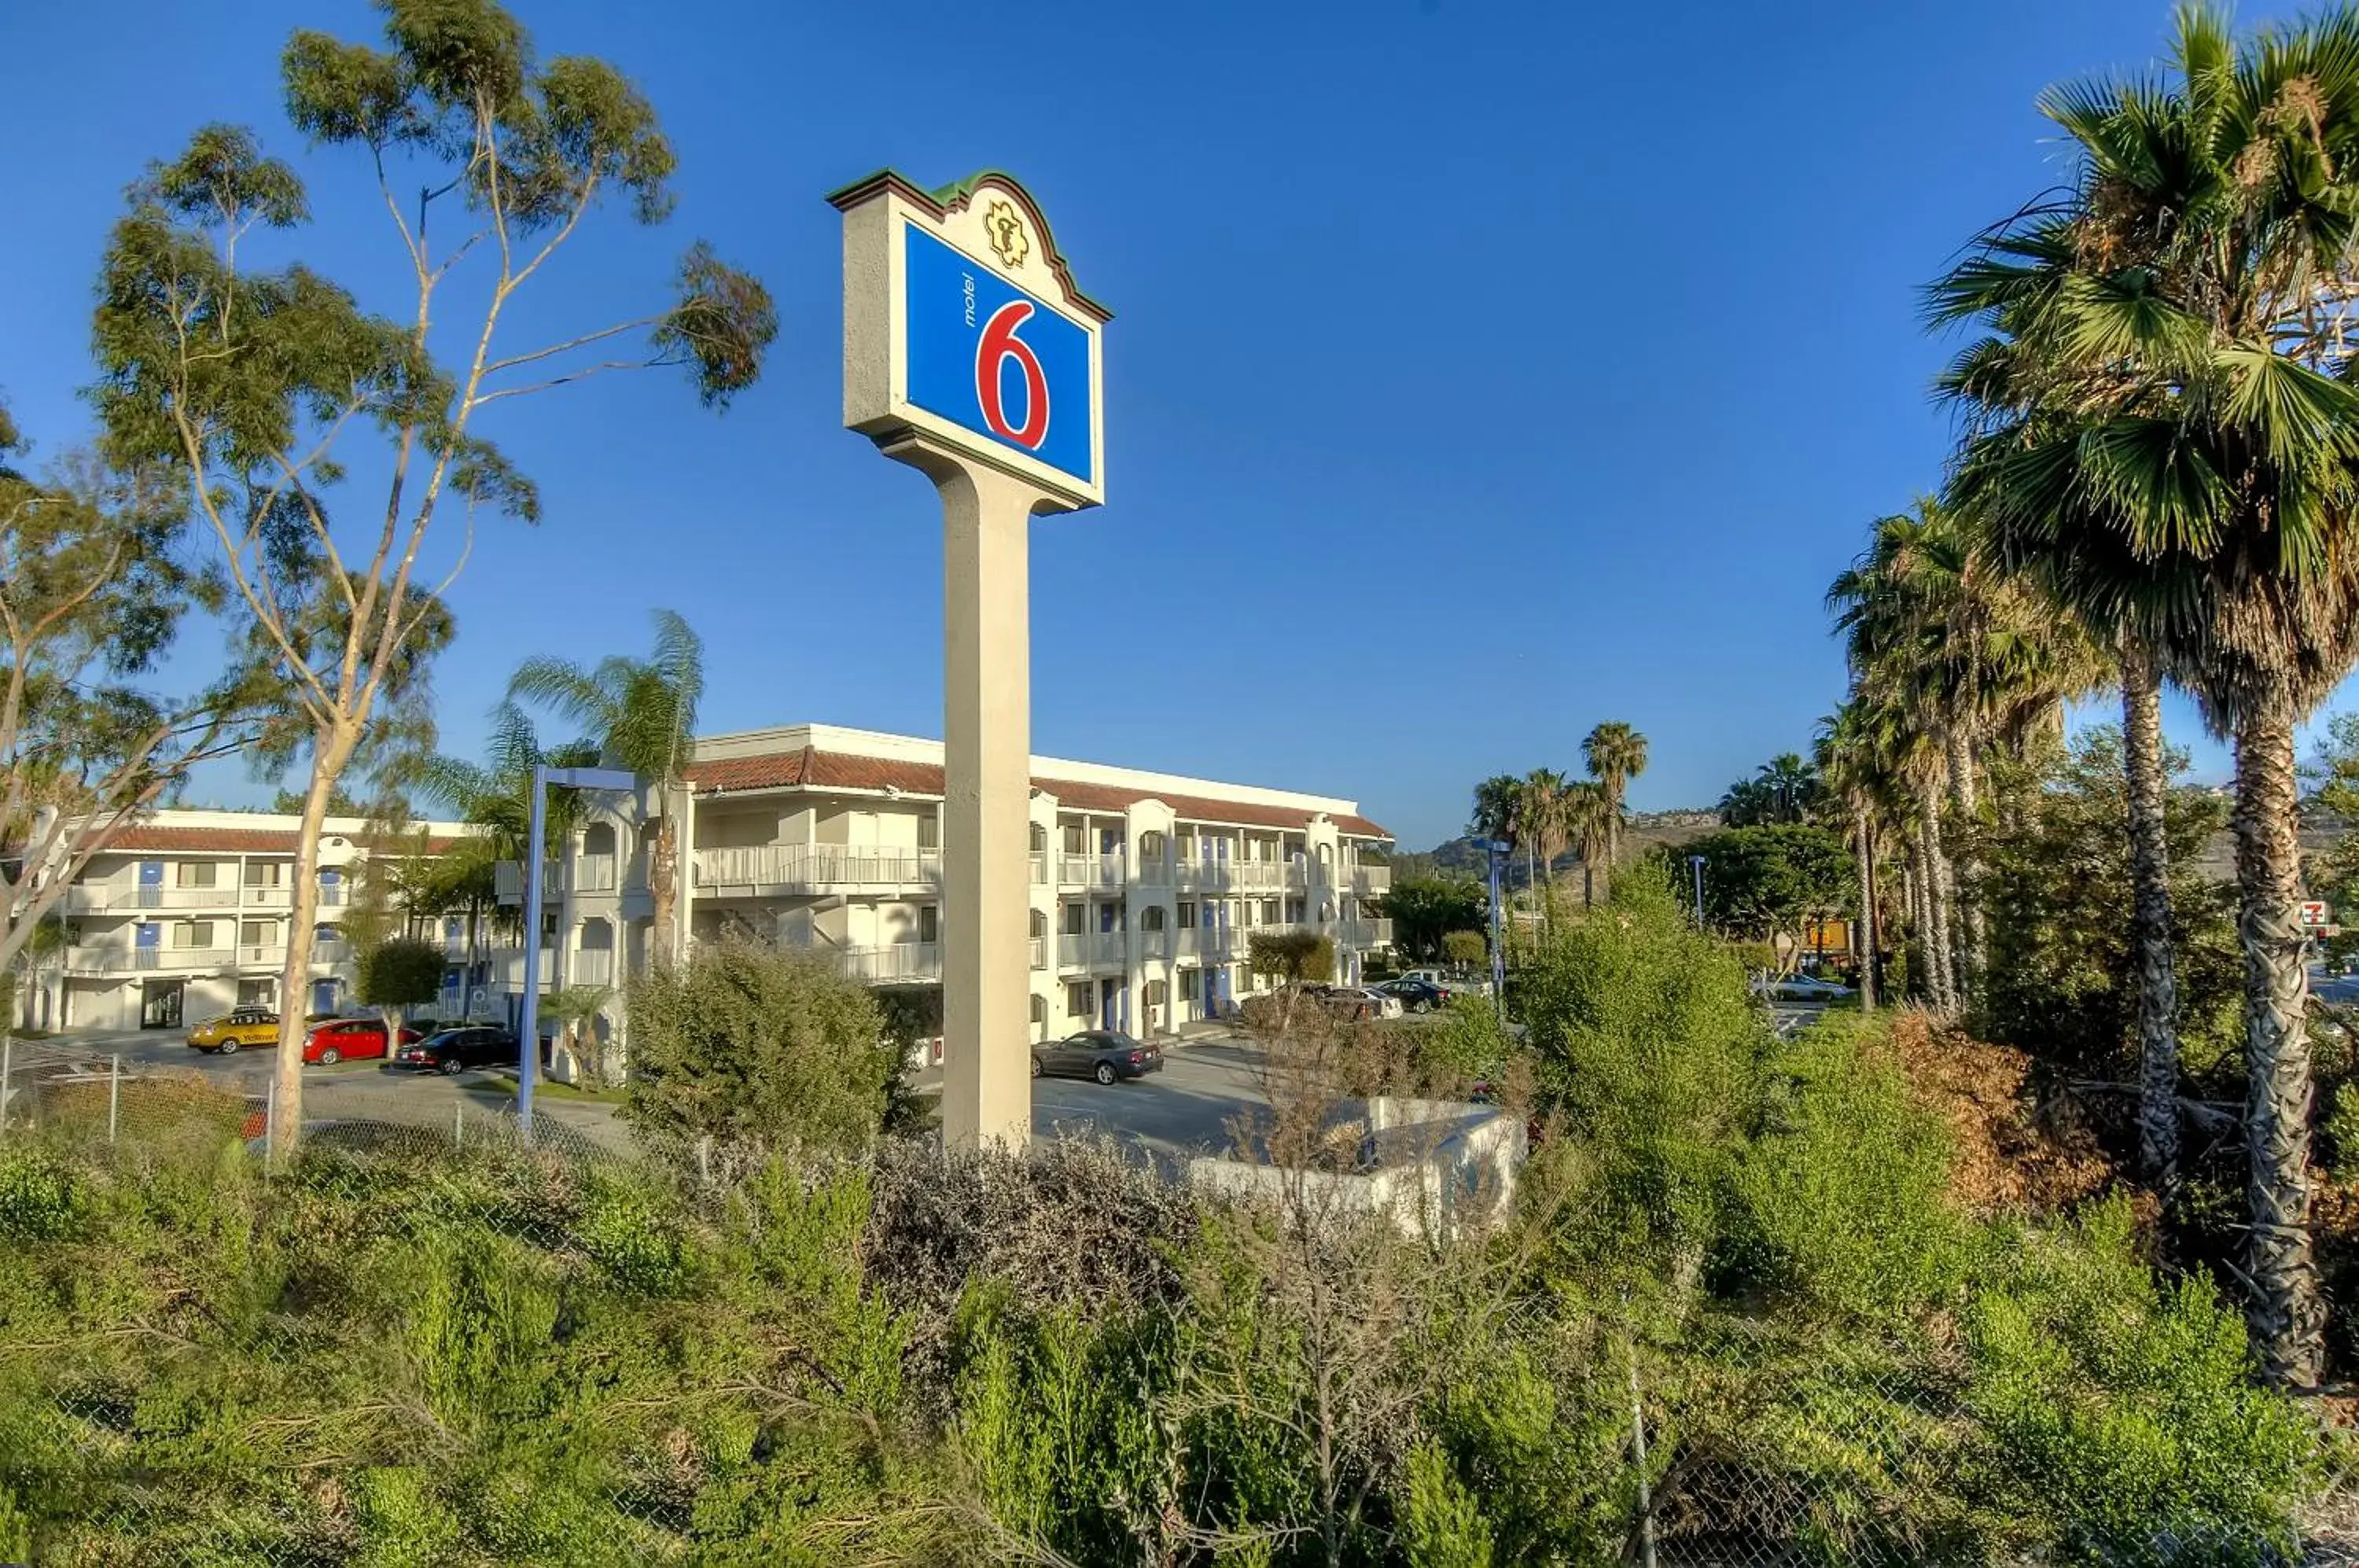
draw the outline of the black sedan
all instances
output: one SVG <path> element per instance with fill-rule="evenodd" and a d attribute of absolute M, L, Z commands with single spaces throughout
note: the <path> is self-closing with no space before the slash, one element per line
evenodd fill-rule
<path fill-rule="evenodd" d="M 1082 1031 L 1062 1040 L 1039 1042 L 1031 1047 L 1033 1076 L 1049 1075 L 1087 1077 L 1107 1086 L 1123 1078 L 1134 1078 L 1162 1070 L 1164 1063 L 1161 1049 L 1115 1030 L 1095 1029 Z"/>
<path fill-rule="evenodd" d="M 1399 999 L 1405 1011 L 1424 1012 L 1445 1007 L 1451 998 L 1450 991 L 1429 981 L 1404 977 L 1382 983 L 1371 988 Z"/>
<path fill-rule="evenodd" d="M 470 1069 L 516 1065 L 518 1058 L 516 1038 L 506 1029 L 492 1026 L 469 1026 L 444 1029 L 401 1049 L 394 1064 L 406 1068 L 452 1074 Z"/>

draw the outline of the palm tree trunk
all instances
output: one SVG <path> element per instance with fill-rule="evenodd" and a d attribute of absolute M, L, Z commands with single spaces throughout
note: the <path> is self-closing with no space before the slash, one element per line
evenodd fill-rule
<path fill-rule="evenodd" d="M 1953 906 L 1953 895 L 1948 864 L 1943 852 L 1940 820 L 1940 800 L 1934 794 L 1919 803 L 1919 832 L 1925 866 L 1923 894 L 1927 916 L 1926 946 L 1930 997 L 1936 1010 L 1954 1014 L 1958 1002 L 1951 918 Z"/>
<path fill-rule="evenodd" d="M 669 966 L 674 959 L 673 924 L 677 886 L 677 851 L 676 824 L 679 819 L 669 783 L 658 788 L 662 809 L 650 857 L 649 874 L 654 945 L 653 961 L 659 965 Z"/>
<path fill-rule="evenodd" d="M 1908 994 L 1921 998 L 1928 996 L 1927 962 L 1923 957 L 1925 949 L 1924 933 L 1928 928 L 1922 903 L 1921 850 L 1911 844 L 1902 871 L 1904 912 L 1908 931 L 1916 937 L 1919 958 L 1909 965 Z"/>
<path fill-rule="evenodd" d="M 2308 998 L 2305 939 L 2299 925 L 2300 878 L 2293 709 L 2282 702 L 2248 713 L 2237 729 L 2234 817 L 2240 899 L 2239 933 L 2246 962 L 2245 1003 L 2250 1222 L 2248 1322 L 2268 1380 L 2280 1388 L 2314 1388 L 2323 1377 L 2325 1316 L 2310 1233 L 2310 1122 L 2314 1093 L 2305 1015 Z"/>
<path fill-rule="evenodd" d="M 2126 648 L 2122 662 L 2125 781 L 2133 896 L 2131 937 L 2139 969 L 2139 1172 L 2147 1181 L 2166 1188 L 2174 1181 L 2180 1150 L 2179 1051 L 2175 1029 L 2176 994 L 2167 855 L 2164 766 L 2161 752 L 2158 667 L 2149 648 Z"/>
<path fill-rule="evenodd" d="M 1854 840 L 1857 863 L 1857 902 L 1854 946 L 1858 954 L 1862 1006 L 1866 1011 L 1876 1008 L 1875 955 L 1873 934 L 1873 842 L 1871 822 L 1864 809 L 1854 813 Z"/>
<path fill-rule="evenodd" d="M 1955 1000 L 1962 1007 L 1987 962 L 1987 931 L 1981 904 L 1977 868 L 1969 850 L 1949 863 L 1959 927 L 1956 932 Z M 1972 822 L 1979 806 L 1972 740 L 1963 724 L 1952 724 L 1944 728 L 1945 761 L 1951 797 L 1963 820 Z"/>

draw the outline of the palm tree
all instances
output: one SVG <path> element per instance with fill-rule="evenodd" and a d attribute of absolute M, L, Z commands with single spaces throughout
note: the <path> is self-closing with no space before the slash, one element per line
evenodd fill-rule
<path fill-rule="evenodd" d="M 2121 635 L 2196 697 L 2211 727 L 2234 743 L 2240 940 L 2245 955 L 2250 1321 L 2267 1373 L 2279 1385 L 2315 1386 L 2323 1371 L 2325 1315 L 2309 1231 L 2312 1105 L 2293 733 L 2359 657 L 2359 399 L 2349 328 L 2359 289 L 2359 16 L 2343 9 L 2236 40 L 2215 12 L 2181 9 L 2168 75 L 2051 91 L 2042 107 L 2065 131 L 2081 166 L 2073 191 L 2003 225 L 1934 292 L 1936 318 L 1976 319 L 1991 334 L 1962 357 L 1947 383 L 1974 417 L 1960 474 L 2011 559 L 2035 563 L 2064 601 Z"/>
<path fill-rule="evenodd" d="M 1580 856 L 1583 876 L 1583 907 L 1593 906 L 1597 893 L 1594 873 L 1599 863 L 1609 852 L 1614 818 L 1602 783 L 1593 779 L 1569 781 L 1560 799 L 1561 823 L 1570 844 Z"/>
<path fill-rule="evenodd" d="M 592 669 L 554 657 L 531 658 L 517 669 L 509 684 L 509 698 L 538 705 L 582 727 L 599 749 L 601 761 L 655 780 L 663 797 L 649 867 L 656 961 L 668 964 L 673 954 L 680 797 L 694 754 L 694 729 L 703 685 L 701 640 L 677 612 L 660 609 L 653 613 L 656 635 L 652 659 L 610 656 Z"/>
<path fill-rule="evenodd" d="M 1503 774 L 1485 779 L 1475 786 L 1473 813 L 1469 829 L 1470 836 L 1511 842 L 1516 831 L 1524 782 L 1512 775 Z"/>
<path fill-rule="evenodd" d="M 1554 861 L 1564 848 L 1563 794 L 1569 780 L 1563 773 L 1544 768 L 1532 769 L 1522 781 L 1522 811 L 1530 847 L 1537 858 L 1537 871 L 1533 886 L 1537 890 L 1542 877 L 1552 886 Z"/>
<path fill-rule="evenodd" d="M 1625 722 L 1613 721 L 1596 725 L 1582 741 L 1583 757 L 1591 774 L 1603 787 L 1611 814 L 1607 858 L 1609 866 L 1618 866 L 1627 782 L 1644 771 L 1648 758 L 1647 739 Z"/>
<path fill-rule="evenodd" d="M 1854 698 L 1821 723 L 1815 748 L 1815 768 L 1826 792 L 1840 803 L 1849 819 L 1857 871 L 1857 939 L 1854 945 L 1860 963 L 1860 991 L 1863 1008 L 1872 1011 L 1878 1006 L 1879 926 L 1875 894 L 1876 824 L 1887 785 L 1864 710 Z"/>

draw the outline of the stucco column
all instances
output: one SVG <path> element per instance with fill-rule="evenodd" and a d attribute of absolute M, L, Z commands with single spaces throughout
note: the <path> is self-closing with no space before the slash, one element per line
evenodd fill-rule
<path fill-rule="evenodd" d="M 953 457 L 894 452 L 934 477 L 944 506 L 945 681 L 942 946 L 944 986 L 942 1130 L 946 1148 L 967 1150 L 995 1142 L 1018 1149 L 1028 1141 L 1031 1116 L 1029 1037 L 1029 707 L 1028 527 L 1046 498 L 1038 488 L 993 469 Z"/>

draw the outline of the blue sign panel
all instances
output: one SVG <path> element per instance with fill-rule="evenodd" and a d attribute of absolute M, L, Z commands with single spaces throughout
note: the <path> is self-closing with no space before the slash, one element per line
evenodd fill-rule
<path fill-rule="evenodd" d="M 907 399 L 909 403 L 988 440 L 1035 459 L 1085 484 L 1093 484 L 1093 400 L 1090 333 L 1078 324 L 915 224 L 904 224 Z"/>

